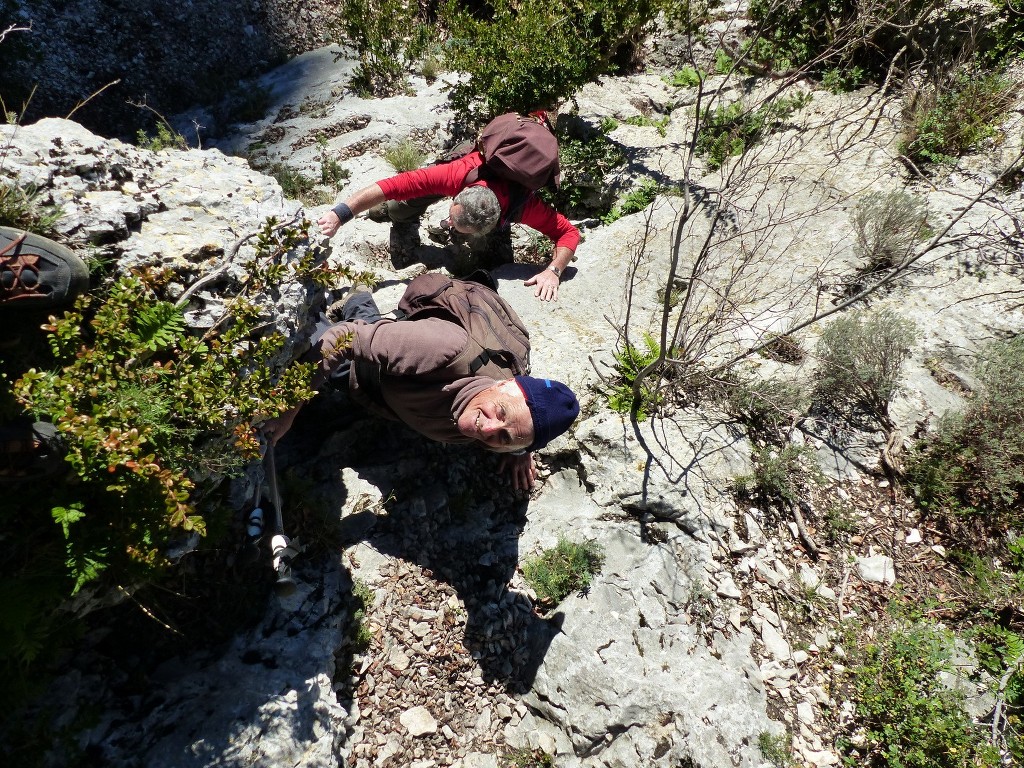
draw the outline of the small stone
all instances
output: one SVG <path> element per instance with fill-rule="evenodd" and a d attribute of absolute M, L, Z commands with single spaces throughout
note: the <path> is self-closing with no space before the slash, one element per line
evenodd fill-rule
<path fill-rule="evenodd" d="M 922 537 L 920 531 L 915 528 L 911 528 L 907 534 L 905 540 L 907 544 L 916 544 L 922 542 Z"/>
<path fill-rule="evenodd" d="M 802 701 L 797 704 L 797 717 L 800 722 L 806 725 L 811 725 L 814 721 L 814 714 L 813 705 L 807 701 Z"/>
<path fill-rule="evenodd" d="M 720 597 L 730 599 L 738 599 L 742 597 L 742 593 L 736 585 L 732 578 L 726 576 L 721 581 L 717 589 L 716 594 Z"/>
<path fill-rule="evenodd" d="M 782 661 L 787 660 L 791 658 L 791 649 L 788 642 L 770 623 L 765 623 L 761 629 L 762 640 L 771 656 Z"/>
<path fill-rule="evenodd" d="M 801 650 L 797 650 L 792 652 L 792 660 L 798 665 L 805 663 L 809 658 L 809 654 L 805 651 Z"/>
<path fill-rule="evenodd" d="M 946 557 L 946 552 L 945 548 L 941 545 L 933 545 L 930 549 L 941 557 Z"/>
<path fill-rule="evenodd" d="M 417 706 L 402 713 L 399 719 L 400 723 L 408 730 L 411 735 L 416 737 L 437 732 L 437 722 L 426 708 L 422 706 Z"/>
<path fill-rule="evenodd" d="M 890 586 L 896 581 L 893 559 L 882 554 L 871 557 L 856 559 L 856 565 L 858 574 L 863 581 L 874 583 L 883 583 Z"/>

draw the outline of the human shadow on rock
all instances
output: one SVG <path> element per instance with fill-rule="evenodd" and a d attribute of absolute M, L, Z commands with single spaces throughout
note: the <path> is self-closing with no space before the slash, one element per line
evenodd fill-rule
<path fill-rule="evenodd" d="M 430 441 L 399 424 L 371 418 L 314 445 L 304 466 L 293 465 L 290 472 L 305 472 L 316 481 L 319 503 L 330 509 L 340 509 L 348 495 L 342 481 L 342 469 L 349 467 L 381 492 L 383 501 L 377 507 L 345 516 L 336 530 L 343 548 L 364 540 L 380 552 L 416 564 L 455 588 L 467 611 L 464 644 L 479 664 L 485 681 L 502 683 L 510 693 L 523 693 L 530 688 L 550 644 L 561 623 L 561 614 L 545 620 L 538 616 L 527 596 L 507 589 L 519 562 L 519 539 L 525 523 L 528 501 L 512 489 L 509 480 L 498 472 L 500 457 L 470 446 L 448 446 Z"/>

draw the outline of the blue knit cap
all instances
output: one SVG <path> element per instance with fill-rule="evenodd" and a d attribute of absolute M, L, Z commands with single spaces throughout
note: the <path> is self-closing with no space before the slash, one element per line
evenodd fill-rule
<path fill-rule="evenodd" d="M 535 437 L 528 450 L 532 451 L 544 447 L 553 439 L 567 430 L 579 414 L 579 403 L 573 392 L 565 385 L 556 381 L 525 376 L 516 376 L 515 380 L 523 393 L 531 413 Z"/>

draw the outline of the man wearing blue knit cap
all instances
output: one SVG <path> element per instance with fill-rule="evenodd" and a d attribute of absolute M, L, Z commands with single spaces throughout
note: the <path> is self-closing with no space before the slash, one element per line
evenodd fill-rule
<path fill-rule="evenodd" d="M 342 309 L 343 321 L 327 328 L 314 341 L 312 356 L 320 372 L 315 387 L 329 381 L 373 413 L 402 422 L 428 438 L 447 443 L 475 443 L 506 456 L 503 467 L 511 472 L 514 488 L 529 489 L 537 478 L 531 452 L 542 448 L 569 428 L 580 412 L 577 398 L 567 386 L 554 380 L 517 374 L 510 350 L 483 348 L 454 317 L 434 312 L 400 321 L 382 317 L 368 290 L 354 290 Z M 265 425 L 264 432 L 275 442 L 288 430 L 298 409 Z M 465 282 L 450 279 L 448 283 L 455 291 L 465 290 Z"/>

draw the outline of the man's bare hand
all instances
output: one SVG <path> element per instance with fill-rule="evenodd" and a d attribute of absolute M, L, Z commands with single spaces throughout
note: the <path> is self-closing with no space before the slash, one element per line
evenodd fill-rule
<path fill-rule="evenodd" d="M 560 282 L 559 276 L 549 269 L 545 269 L 523 283 L 525 286 L 536 286 L 535 295 L 543 301 L 556 301 L 557 299 Z"/>
<path fill-rule="evenodd" d="M 275 445 L 290 429 L 296 417 L 302 406 L 298 405 L 280 416 L 269 420 L 262 425 L 261 430 L 270 442 Z"/>
<path fill-rule="evenodd" d="M 337 232 L 341 225 L 339 217 L 333 211 L 329 211 L 320 218 L 317 222 L 322 234 L 328 237 L 332 237 Z"/>
<path fill-rule="evenodd" d="M 528 490 L 532 488 L 535 482 L 537 473 L 534 464 L 532 451 L 521 455 L 503 454 L 500 466 L 500 472 L 510 471 L 512 477 L 513 488 L 517 490 Z"/>

